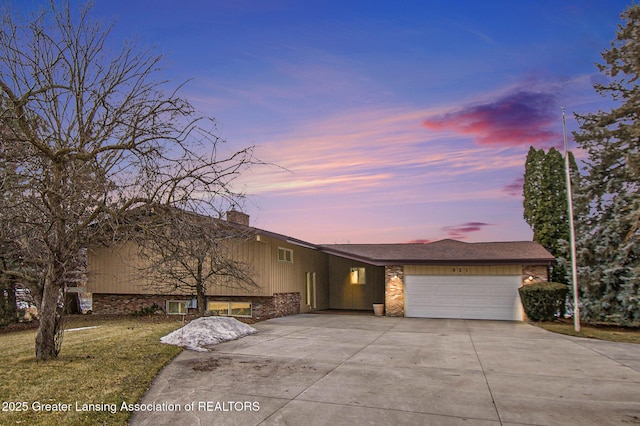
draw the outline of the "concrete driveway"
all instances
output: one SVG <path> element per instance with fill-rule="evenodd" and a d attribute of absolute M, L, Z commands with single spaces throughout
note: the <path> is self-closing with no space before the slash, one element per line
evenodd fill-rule
<path fill-rule="evenodd" d="M 611 425 L 640 424 L 640 345 L 605 342 L 557 335 L 527 324 L 515 322 L 422 319 L 323 314 L 303 314 L 257 323 L 258 334 L 215 346 L 211 353 L 183 352 L 160 373 L 142 401 L 148 411 L 134 413 L 131 425 L 369 425 Z"/>

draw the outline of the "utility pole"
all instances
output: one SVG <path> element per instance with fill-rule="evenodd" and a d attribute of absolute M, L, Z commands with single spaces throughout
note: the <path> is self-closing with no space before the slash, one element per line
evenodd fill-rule
<path fill-rule="evenodd" d="M 563 133 L 564 143 L 567 196 L 568 216 L 569 222 L 571 255 L 572 275 L 573 295 L 574 313 L 573 311 L 574 323 L 574 328 L 576 332 L 580 332 L 580 316 L 577 275 L 576 254 L 575 233 L 572 196 L 571 179 L 569 153 L 566 127 L 565 108 L 562 106 Z"/>

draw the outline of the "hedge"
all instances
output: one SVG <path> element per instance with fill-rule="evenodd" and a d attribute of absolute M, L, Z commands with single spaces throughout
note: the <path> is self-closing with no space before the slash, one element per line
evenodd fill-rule
<path fill-rule="evenodd" d="M 566 284 L 547 282 L 540 282 L 520 287 L 519 291 L 525 312 L 528 318 L 533 321 L 553 321 L 558 315 L 558 313 L 564 312 L 564 307 L 569 288 Z"/>

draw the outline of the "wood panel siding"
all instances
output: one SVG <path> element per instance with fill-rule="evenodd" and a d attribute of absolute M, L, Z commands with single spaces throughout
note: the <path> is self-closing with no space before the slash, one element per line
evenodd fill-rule
<path fill-rule="evenodd" d="M 327 262 L 328 255 L 314 249 L 303 247 L 270 237 L 261 236 L 250 240 L 230 242 L 226 247 L 231 257 L 247 265 L 251 272 L 254 280 L 260 286 L 249 291 L 239 288 L 232 280 L 212 279 L 207 288 L 207 296 L 271 296 L 275 293 L 284 293 L 299 292 L 302 300 L 301 311 L 306 312 L 312 309 L 305 304 L 306 272 L 316 272 L 316 309 L 325 309 L 329 307 Z M 88 251 L 88 291 L 103 294 L 166 294 L 167 286 L 156 286 L 143 271 L 143 261 L 138 254 L 137 246 L 131 243 L 108 248 L 97 248 Z M 277 259 L 279 246 L 293 251 L 293 263 L 281 262 Z M 185 292 L 172 292 L 172 294 L 188 294 Z"/>
<path fill-rule="evenodd" d="M 89 249 L 87 253 L 87 291 L 97 293 L 130 294 L 155 294 L 159 292 L 153 285 L 153 281 L 141 270 L 143 263 L 138 254 L 137 246 L 131 242 L 123 245 L 117 245 L 107 248 L 99 248 Z"/>
<path fill-rule="evenodd" d="M 330 297 L 329 306 L 332 309 L 343 309 L 372 310 L 373 303 L 384 303 L 384 286 L 385 288 L 384 268 L 370 265 L 360 262 L 334 256 L 329 257 L 329 269 L 330 273 L 329 282 L 329 293 Z M 366 281 L 365 284 L 351 284 L 351 268 L 365 268 Z"/>
<path fill-rule="evenodd" d="M 278 239 L 261 236 L 260 241 L 254 241 L 254 245 L 259 246 L 254 251 L 262 254 L 255 262 L 256 271 L 261 283 L 265 283 L 268 294 L 279 293 L 300 292 L 302 298 L 301 312 L 307 312 L 313 309 L 305 303 L 306 281 L 306 273 L 316 273 L 316 309 L 327 309 L 329 305 L 328 272 L 328 255 L 319 251 L 283 241 Z M 278 260 L 278 248 L 292 250 L 292 262 Z"/>
<path fill-rule="evenodd" d="M 404 265 L 404 271 L 405 275 L 520 275 L 522 272 L 522 267 L 519 265 L 507 265 L 485 266 L 439 266 L 435 265 L 431 266 L 425 265 Z"/>

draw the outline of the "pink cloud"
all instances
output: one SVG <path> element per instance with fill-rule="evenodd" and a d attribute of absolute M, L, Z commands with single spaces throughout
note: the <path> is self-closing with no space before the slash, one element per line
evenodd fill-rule
<path fill-rule="evenodd" d="M 481 222 L 468 222 L 458 225 L 445 226 L 440 229 L 445 233 L 436 238 L 428 239 L 414 239 L 407 242 L 408 243 L 426 244 L 443 239 L 448 239 L 463 240 L 468 238 L 469 234 L 480 231 L 487 226 L 492 226 L 492 224 Z"/>
<path fill-rule="evenodd" d="M 481 222 L 468 222 L 460 225 L 446 226 L 441 229 L 446 232 L 446 238 L 459 239 L 466 239 L 469 233 L 476 232 L 482 230 L 486 226 L 490 226 L 492 225 L 487 223 Z"/>
<path fill-rule="evenodd" d="M 378 109 L 374 108 L 331 116 L 311 121 L 283 135 L 277 135 L 259 145 L 257 156 L 263 161 L 281 166 L 256 168 L 242 175 L 236 183 L 249 189 L 252 194 L 278 193 L 297 194 L 325 193 L 329 190 L 335 192 L 383 191 L 399 182 L 398 171 L 412 170 L 412 185 L 417 181 L 431 182 L 446 177 L 452 179 L 459 175 L 484 170 L 501 168 L 514 160 L 499 156 L 488 157 L 493 151 L 485 147 L 472 147 L 462 150 L 449 144 L 431 144 L 437 139 L 435 135 L 426 135 L 423 129 L 417 125 L 425 115 L 435 114 L 430 110 Z M 424 149 L 424 144 L 430 144 L 428 153 L 415 155 Z M 515 160 L 518 166 L 522 163 L 519 155 Z"/>
<path fill-rule="evenodd" d="M 511 196 L 521 196 L 523 192 L 524 177 L 519 177 L 521 178 L 517 178 L 509 184 L 503 187 L 502 190 Z"/>
<path fill-rule="evenodd" d="M 425 239 L 418 239 L 414 240 L 408 241 L 409 244 L 425 244 L 433 242 L 435 240 Z"/>
<path fill-rule="evenodd" d="M 449 130 L 459 134 L 474 136 L 477 144 L 514 146 L 529 145 L 548 145 L 557 141 L 562 135 L 553 128 L 557 120 L 555 96 L 549 93 L 537 92 L 531 92 L 522 90 L 514 92 L 490 102 L 482 104 L 469 106 L 437 116 L 432 116 L 423 121 L 423 126 L 430 130 Z"/>

